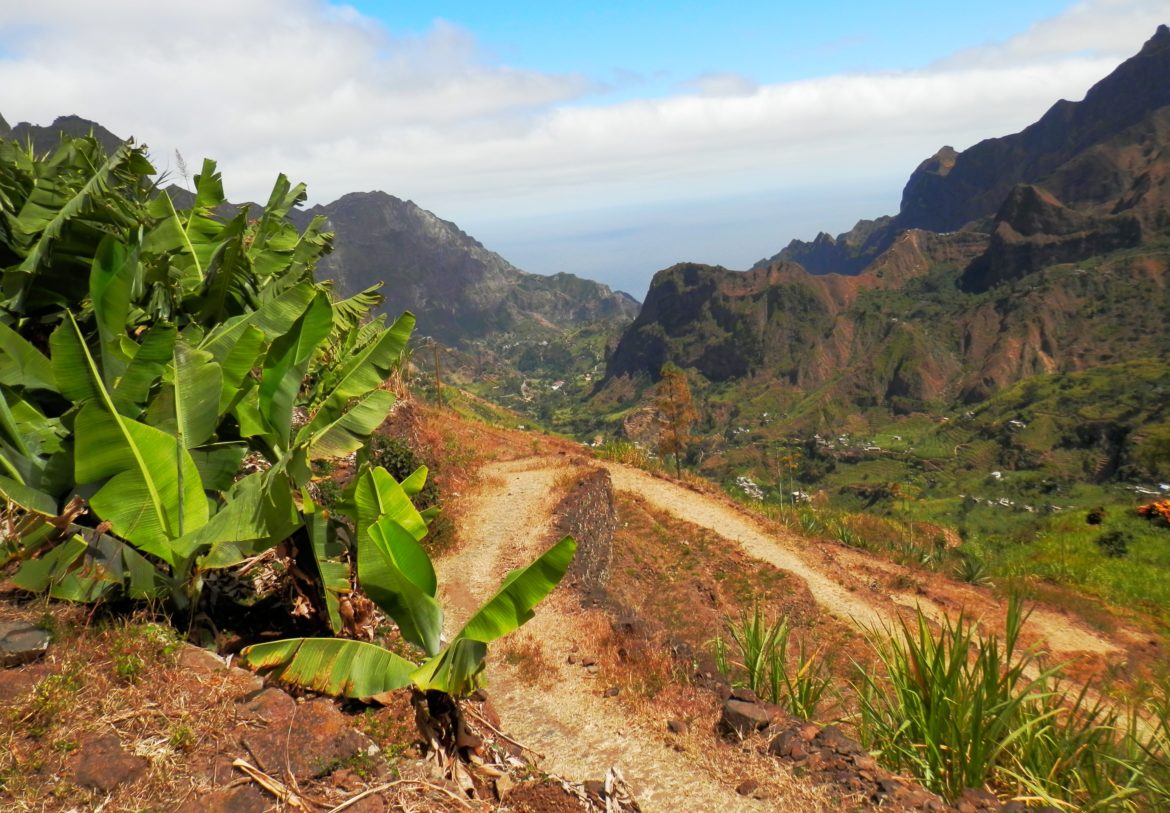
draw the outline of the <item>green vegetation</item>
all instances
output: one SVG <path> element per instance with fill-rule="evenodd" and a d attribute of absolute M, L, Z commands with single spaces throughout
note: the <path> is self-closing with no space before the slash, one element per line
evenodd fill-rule
<path fill-rule="evenodd" d="M 882 673 L 859 668 L 859 730 L 863 743 L 893 769 L 911 772 L 932 789 L 953 800 L 966 788 L 992 786 L 1058 806 L 1072 805 L 1081 810 L 1149 810 L 1170 804 L 1166 783 L 1170 769 L 1164 698 L 1160 706 L 1119 710 L 1105 699 L 1094 699 L 1094 686 L 1075 691 L 1064 685 L 1056 668 L 1046 668 L 1035 653 L 1019 651 L 1019 633 L 1027 617 L 1018 600 L 1010 601 L 1004 637 L 978 634 L 974 623 L 962 617 L 944 621 L 937 634 L 920 611 L 914 625 L 903 622 L 897 630 L 871 631 L 870 642 L 883 667 Z"/>
<path fill-rule="evenodd" d="M 727 625 L 728 636 L 734 644 L 738 660 L 731 660 L 726 641 L 718 635 L 712 643 L 717 665 L 724 675 L 747 686 L 760 698 L 786 707 L 794 714 L 807 720 L 816 719 L 824 701 L 831 698 L 832 678 L 830 664 L 816 653 L 809 653 L 802 639 L 790 653 L 791 630 L 788 618 L 779 618 L 769 624 L 764 617 L 761 607 L 756 603 L 751 614 L 744 613 L 738 620 Z"/>
<path fill-rule="evenodd" d="M 340 301 L 312 276 L 315 264 L 331 245 L 319 217 L 300 233 L 285 217 L 306 195 L 280 175 L 264 210 L 220 218 L 226 204 L 214 162 L 204 162 L 191 209 L 176 210 L 169 194 L 153 188 L 144 149 L 125 144 L 107 158 L 92 138 L 66 140 L 54 154 L 44 159 L 0 141 L 0 260 L 4 283 L 0 313 L 0 496 L 17 532 L 6 539 L 0 562 L 22 560 L 13 582 L 25 589 L 72 601 L 92 601 L 115 592 L 139 599 L 165 598 L 175 609 L 191 615 L 199 602 L 205 572 L 236 566 L 290 537 L 316 564 L 322 604 L 333 630 L 341 629 L 337 596 L 349 590 L 348 571 L 335 540 L 336 521 L 324 517 L 306 492 L 313 468 L 361 449 L 394 402 L 382 385 L 396 368 L 415 321 L 408 313 L 387 327 L 384 317 L 366 318 L 381 299 L 372 289 Z"/>
<path fill-rule="evenodd" d="M 871 631 L 866 636 L 877 663 L 856 664 L 856 681 L 837 691 L 829 664 L 800 644 L 793 653 L 788 619 L 767 622 L 759 606 L 727 624 L 729 641 L 720 635 L 711 644 L 717 667 L 737 684 L 751 688 L 761 699 L 783 705 L 802 718 L 814 719 L 827 697 L 854 711 L 843 720 L 854 727 L 864 746 L 890 769 L 917 777 L 927 787 L 954 801 L 966 788 L 989 788 L 997 793 L 1080 810 L 1149 810 L 1170 805 L 1170 700 L 1164 686 L 1146 689 L 1121 701 L 1109 700 L 1095 684 L 1073 690 L 1058 668 L 1047 666 L 1037 653 L 1020 650 L 1019 635 L 1028 617 L 1019 599 L 1010 600 L 1003 637 L 979 632 L 975 623 L 962 616 L 933 625 L 919 610 L 914 621 Z"/>
<path fill-rule="evenodd" d="M 661 425 L 661 433 L 658 446 L 659 453 L 664 457 L 674 456 L 676 475 L 681 476 L 682 460 L 694 439 L 690 429 L 699 416 L 694 408 L 692 395 L 684 372 L 674 365 L 668 364 L 662 368 L 656 391 L 655 404 Z"/>
<path fill-rule="evenodd" d="M 443 612 L 435 597 L 437 586 L 434 569 L 421 543 L 427 529 L 423 518 L 410 502 L 409 495 L 422 489 L 422 477 L 415 476 L 400 485 L 382 468 L 368 469 L 354 482 L 349 500 L 355 511 L 358 575 L 362 588 L 398 626 L 404 639 L 421 650 L 426 658 L 420 665 L 376 644 L 350 640 L 301 638 L 254 645 L 242 650 L 241 661 L 256 669 L 270 671 L 278 679 L 330 694 L 358 698 L 372 698 L 411 684 L 419 691 L 435 690 L 460 697 L 476 689 L 484 665 L 487 644 L 518 628 L 532 617 L 532 610 L 561 580 L 575 552 L 577 544 L 567 536 L 530 565 L 507 575 L 498 593 L 480 608 L 448 644 L 441 646 Z"/>

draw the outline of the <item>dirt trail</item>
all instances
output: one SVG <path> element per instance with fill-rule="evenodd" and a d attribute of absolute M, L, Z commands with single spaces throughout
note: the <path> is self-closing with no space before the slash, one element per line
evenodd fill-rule
<path fill-rule="evenodd" d="M 886 598 L 865 588 L 860 576 L 862 566 L 886 570 L 899 567 L 880 559 L 850 550 L 837 557 L 809 545 L 808 541 L 784 531 L 766 529 L 749 515 L 726 502 L 622 464 L 606 462 L 601 464 L 610 471 L 615 489 L 639 495 L 656 508 L 713 531 L 738 544 L 749 555 L 803 578 L 819 605 L 835 617 L 868 627 L 892 622 L 897 612 L 895 605 L 911 609 L 917 606 L 936 620 L 955 614 L 924 594 L 893 594 Z M 1121 652 L 1121 648 L 1102 636 L 1057 613 L 1037 608 L 1029 619 L 1027 634 L 1054 654 L 1089 653 L 1103 655 Z M 946 604 L 965 608 L 976 617 L 998 615 L 999 604 L 973 588 L 952 584 Z"/>
<path fill-rule="evenodd" d="M 540 646 L 542 659 L 554 673 L 546 688 L 538 688 L 497 659 L 489 659 L 488 678 L 490 693 L 511 735 L 544 756 L 543 769 L 577 780 L 601 778 L 611 765 L 618 765 L 632 784 L 646 812 L 677 809 L 677 800 L 686 798 L 688 811 L 758 811 L 759 803 L 744 798 L 697 766 L 694 756 L 674 751 L 661 730 L 650 730 L 627 718 L 613 701 L 605 699 L 579 667 L 566 667 L 568 656 L 580 646 L 585 653 L 592 642 L 581 640 L 581 610 L 571 594 L 558 590 L 522 631 Z M 752 557 L 803 578 L 820 607 L 845 621 L 866 626 L 891 623 L 903 609 L 917 605 L 936 619 L 965 608 L 975 618 L 997 619 L 1003 608 L 984 590 L 950 584 L 945 592 L 888 595 L 868 585 L 866 578 L 898 566 L 861 552 L 816 545 L 780 529 L 768 528 L 731 503 L 621 464 L 599 463 L 610 472 L 615 490 L 633 494 L 658 509 L 718 533 Z M 562 456 L 533 456 L 485 466 L 478 486 L 465 497 L 458 552 L 436 563 L 449 612 L 448 635 L 490 594 L 509 570 L 533 560 L 552 540 L 557 479 L 572 469 Z M 1039 609 L 1029 622 L 1029 638 L 1056 654 L 1089 653 L 1099 656 L 1121 651 L 1114 643 L 1057 613 Z M 809 793 L 798 809 L 821 808 L 812 790 L 795 789 L 793 794 Z"/>
<path fill-rule="evenodd" d="M 631 784 L 645 812 L 677 810 L 679 799 L 686 799 L 686 810 L 719 813 L 759 810 L 760 803 L 740 797 L 730 788 L 697 770 L 693 759 L 670 748 L 661 732 L 650 731 L 630 721 L 613 701 L 599 697 L 600 689 L 584 678 L 579 666 L 569 675 L 565 664 L 574 644 L 582 643 L 575 633 L 574 617 L 581 614 L 571 595 L 559 591 L 547 600 L 522 632 L 541 644 L 545 659 L 557 673 L 544 689 L 525 682 L 498 659 L 489 659 L 488 678 L 489 693 L 511 736 L 543 755 L 542 769 L 576 780 L 601 779 L 610 766 L 618 766 Z M 568 469 L 562 459 L 545 457 L 491 464 L 481 471 L 482 483 L 470 497 L 460 524 L 462 543 L 458 553 L 435 564 L 441 585 L 459 585 L 446 593 L 445 599 L 451 607 L 448 635 L 489 595 L 509 569 L 532 560 L 550 540 L 555 478 Z"/>

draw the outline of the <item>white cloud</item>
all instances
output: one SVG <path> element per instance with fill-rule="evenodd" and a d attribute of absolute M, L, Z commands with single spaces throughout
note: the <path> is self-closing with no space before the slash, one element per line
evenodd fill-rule
<path fill-rule="evenodd" d="M 8 119 L 46 123 L 59 114 L 76 113 L 149 143 L 163 166 L 177 147 L 193 167 L 204 154 L 219 159 L 233 198 L 262 198 L 279 170 L 308 183 L 314 200 L 325 201 L 352 190 L 383 189 L 461 221 L 632 204 L 813 186 L 826 180 L 882 178 L 899 185 L 916 163 L 946 142 L 958 147 L 1024 127 L 1058 98 L 1077 98 L 1148 38 L 1166 10 L 1164 0 L 1091 0 L 1000 43 L 964 52 L 937 64 L 901 73 L 844 75 L 761 87 L 736 74 L 700 75 L 672 97 L 611 103 L 588 78 L 508 69 L 481 52 L 471 32 L 440 21 L 423 35 L 400 36 L 351 8 L 309 0 L 206 0 L 198 4 L 151 3 L 146 0 L 42 0 L 0 5 L 0 112 Z"/>

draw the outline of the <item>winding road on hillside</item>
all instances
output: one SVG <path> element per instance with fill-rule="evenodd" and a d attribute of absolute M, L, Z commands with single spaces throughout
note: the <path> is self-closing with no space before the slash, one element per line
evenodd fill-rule
<path fill-rule="evenodd" d="M 599 779 L 612 764 L 622 769 L 647 813 L 677 809 L 678 800 L 685 797 L 689 811 L 758 811 L 759 803 L 735 794 L 734 782 L 702 768 L 700 755 L 677 750 L 659 728 L 626 715 L 569 661 L 571 652 L 587 651 L 599 627 L 569 591 L 559 590 L 546 601 L 523 631 L 540 649 L 539 661 L 553 672 L 540 687 L 498 658 L 489 659 L 488 683 L 491 696 L 510 735 L 543 756 L 542 769 L 574 780 Z M 609 470 L 616 492 L 627 492 L 680 519 L 714 531 L 752 557 L 804 579 L 818 605 L 836 617 L 867 628 L 893 623 L 902 609 L 916 605 L 937 618 L 963 607 L 974 617 L 996 620 L 1002 612 L 992 595 L 957 584 L 951 597 L 887 594 L 867 585 L 864 574 L 890 570 L 899 566 L 852 550 L 812 543 L 777 527 L 768 527 L 731 502 L 617 463 L 594 463 Z M 508 570 L 529 562 L 553 541 L 552 515 L 560 496 L 559 478 L 572 476 L 573 467 L 564 456 L 536 455 L 484 466 L 477 486 L 461 499 L 458 550 L 435 564 L 450 612 L 448 634 L 492 593 Z M 1074 652 L 1101 655 L 1120 650 L 1113 643 L 1056 612 L 1039 612 L 1028 622 L 1029 638 L 1063 657 Z M 773 800 L 800 810 L 831 810 L 823 793 L 802 783 L 789 781 L 792 796 Z"/>

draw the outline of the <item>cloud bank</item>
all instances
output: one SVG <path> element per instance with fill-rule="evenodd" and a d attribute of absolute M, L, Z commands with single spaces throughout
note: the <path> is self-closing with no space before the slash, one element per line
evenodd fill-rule
<path fill-rule="evenodd" d="M 313 200 L 324 202 L 351 190 L 384 189 L 463 223 L 582 211 L 749 194 L 762 190 L 807 189 L 823 182 L 899 180 L 944 142 L 962 148 L 979 139 L 1011 132 L 1034 120 L 1058 98 L 1076 98 L 1140 46 L 1167 14 L 1164 0 L 1088 0 L 1003 42 L 955 54 L 944 61 L 897 73 L 840 75 L 768 86 L 731 73 L 696 76 L 672 97 L 612 102 L 590 77 L 509 69 L 481 51 L 472 33 L 440 21 L 422 35 L 400 36 L 351 8 L 307 0 L 206 0 L 198 5 L 125 0 L 43 0 L 0 6 L 0 112 L 9 120 L 46 124 L 59 114 L 76 113 L 150 145 L 159 167 L 171 166 L 177 148 L 193 167 L 203 155 L 218 158 L 234 198 L 263 198 L 279 170 L 308 183 Z"/>

